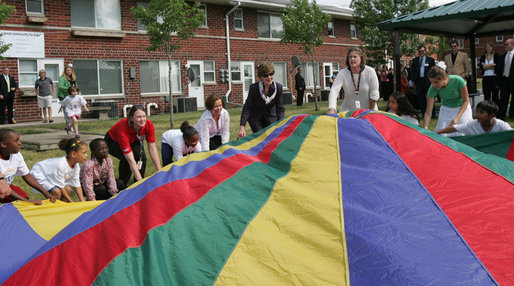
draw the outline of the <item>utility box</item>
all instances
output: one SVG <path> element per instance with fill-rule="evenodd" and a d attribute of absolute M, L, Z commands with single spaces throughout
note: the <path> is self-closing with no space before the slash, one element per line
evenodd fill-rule
<path fill-rule="evenodd" d="M 186 112 L 197 111 L 197 102 L 195 97 L 177 97 L 175 103 L 177 107 L 177 112 L 180 113 Z"/>
<path fill-rule="evenodd" d="M 292 101 L 292 93 L 290 92 L 283 92 L 283 104 L 290 104 L 294 103 Z"/>
<path fill-rule="evenodd" d="M 111 118 L 119 117 L 118 108 L 118 102 L 116 101 L 103 101 L 97 100 L 91 104 L 91 106 L 95 106 L 110 107 L 110 109 L 108 112 L 108 117 Z"/>

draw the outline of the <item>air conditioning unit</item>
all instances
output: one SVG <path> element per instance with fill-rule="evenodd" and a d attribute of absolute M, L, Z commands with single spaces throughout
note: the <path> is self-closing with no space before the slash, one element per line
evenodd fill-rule
<path fill-rule="evenodd" d="M 177 112 L 181 113 L 184 112 L 197 111 L 197 99 L 194 97 L 177 97 L 176 100 Z"/>
<path fill-rule="evenodd" d="M 292 93 L 290 92 L 283 92 L 283 104 L 292 104 Z"/>
<path fill-rule="evenodd" d="M 118 103 L 119 102 L 110 100 L 108 101 L 104 101 L 96 100 L 90 105 L 93 106 L 105 106 L 110 107 L 110 110 L 108 112 L 108 117 L 111 118 L 119 117 L 118 108 Z"/>

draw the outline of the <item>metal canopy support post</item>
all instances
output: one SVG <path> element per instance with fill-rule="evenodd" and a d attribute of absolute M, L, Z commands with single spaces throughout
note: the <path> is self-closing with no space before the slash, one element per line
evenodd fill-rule
<path fill-rule="evenodd" d="M 477 81 L 476 60 L 476 53 L 475 38 L 474 34 L 469 37 L 470 45 L 470 49 L 471 69 L 471 76 L 472 76 L 470 88 L 469 93 L 477 93 Z"/>
<path fill-rule="evenodd" d="M 401 67 L 400 56 L 401 58 L 400 49 L 400 34 L 399 32 L 396 28 L 393 33 L 394 33 L 394 44 L 393 42 L 394 48 L 394 55 L 395 79 L 395 91 L 401 91 Z"/>

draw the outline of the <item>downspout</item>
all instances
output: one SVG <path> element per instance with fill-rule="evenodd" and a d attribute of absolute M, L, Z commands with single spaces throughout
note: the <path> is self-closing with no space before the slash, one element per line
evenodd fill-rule
<path fill-rule="evenodd" d="M 242 106 L 242 104 L 231 102 L 230 102 L 228 97 L 231 93 L 232 89 L 231 72 L 231 59 L 230 46 L 229 25 L 229 15 L 233 13 L 236 9 L 240 7 L 241 3 L 240 1 L 237 1 L 233 8 L 229 11 L 227 13 L 225 17 L 226 25 L 226 36 L 227 56 L 227 60 L 228 82 L 228 89 L 225 95 L 225 96 L 227 103 L 233 104 L 238 106 Z"/>

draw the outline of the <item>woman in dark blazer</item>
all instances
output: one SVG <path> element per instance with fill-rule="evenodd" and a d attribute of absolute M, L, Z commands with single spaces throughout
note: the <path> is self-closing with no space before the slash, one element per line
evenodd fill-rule
<path fill-rule="evenodd" d="M 491 100 L 499 105 L 499 99 L 498 90 L 496 86 L 497 84 L 495 80 L 498 73 L 498 64 L 501 60 L 500 54 L 494 52 L 493 42 L 488 41 L 485 46 L 485 53 L 480 59 L 480 68 L 482 71 L 482 87 L 485 100 Z"/>
<path fill-rule="evenodd" d="M 245 128 L 246 122 L 249 122 L 251 129 L 255 133 L 273 123 L 282 119 L 284 116 L 283 93 L 282 95 L 283 88 L 281 84 L 276 82 L 273 80 L 274 68 L 272 64 L 268 62 L 264 62 L 258 66 L 257 71 L 260 80 L 250 86 L 249 92 L 241 114 L 240 127 L 238 137 L 242 137 L 246 136 Z"/>

